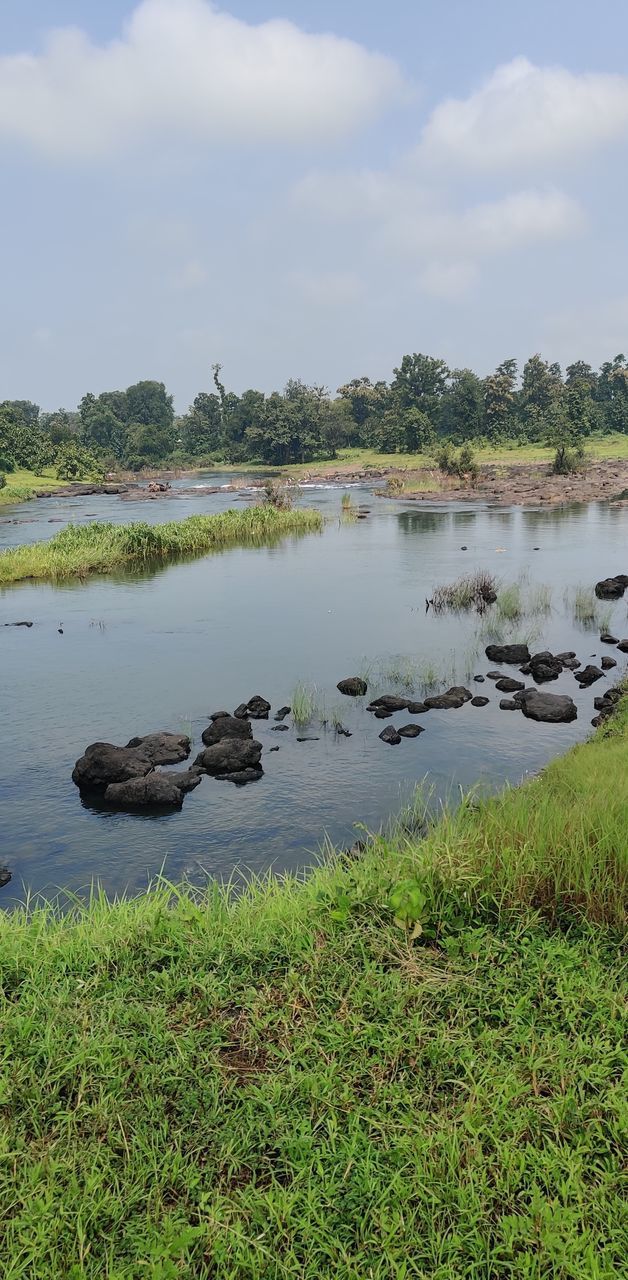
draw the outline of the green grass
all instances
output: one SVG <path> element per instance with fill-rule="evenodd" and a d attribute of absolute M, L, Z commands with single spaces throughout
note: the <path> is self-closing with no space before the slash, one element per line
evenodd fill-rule
<path fill-rule="evenodd" d="M 304 509 L 280 511 L 270 506 L 259 506 L 241 511 L 230 511 L 210 516 L 194 516 L 157 525 L 140 522 L 124 525 L 96 522 L 86 526 L 69 525 L 49 540 L 6 550 L 0 553 L 0 586 L 28 579 L 58 580 L 71 577 L 80 577 L 202 554 L 236 545 L 264 545 L 287 534 L 320 531 L 324 522 L 319 512 Z"/>
<path fill-rule="evenodd" d="M 293 691 L 290 700 L 293 722 L 297 728 L 303 728 L 311 724 L 315 720 L 321 721 L 325 716 L 325 697 L 316 686 L 299 682 Z"/>
<path fill-rule="evenodd" d="M 265 467 L 250 463 L 229 466 L 229 471 L 266 470 L 298 476 L 304 474 L 323 474 L 342 470 L 350 466 L 360 469 L 384 469 L 391 468 L 401 472 L 418 468 L 434 468 L 433 451 L 410 454 L 382 453 L 366 448 L 339 449 L 336 459 L 289 465 L 285 467 Z M 537 444 L 507 446 L 507 445 L 478 447 L 473 443 L 473 450 L 478 465 L 511 465 L 541 462 L 551 463 L 555 452 L 552 448 Z M 586 455 L 592 461 L 617 459 L 624 460 L 628 458 L 628 434 L 615 433 L 603 436 L 589 438 L 586 442 Z"/>
<path fill-rule="evenodd" d="M 565 606 L 571 611 L 574 622 L 585 629 L 595 629 L 606 630 L 610 627 L 610 623 L 613 611 L 612 607 L 600 602 L 592 589 L 580 586 L 566 589 L 564 595 Z"/>
<path fill-rule="evenodd" d="M 27 470 L 19 469 L 6 474 L 6 486 L 0 490 L 0 505 L 4 505 L 26 501 L 34 497 L 35 491 L 43 489 L 52 490 L 63 486 L 63 482 L 53 475 L 54 468 L 46 468 L 44 474 L 40 475 Z"/>
<path fill-rule="evenodd" d="M 621 932 L 625 928 L 628 711 L 625 704 L 614 721 L 520 790 L 481 803 L 468 802 L 419 841 L 423 805 L 354 860 L 340 857 L 305 881 L 272 879 L 230 894 L 212 886 L 204 895 L 162 886 L 136 900 L 110 904 L 100 896 L 62 916 L 50 908 L 6 915 L 0 935 L 0 1270 L 4 1280 L 419 1280 L 615 1280 L 625 1265 L 626 1014 Z"/>

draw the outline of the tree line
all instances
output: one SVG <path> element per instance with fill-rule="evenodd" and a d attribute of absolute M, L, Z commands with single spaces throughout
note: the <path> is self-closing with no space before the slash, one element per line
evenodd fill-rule
<path fill-rule="evenodd" d="M 87 392 L 76 409 L 45 413 L 33 402 L 4 400 L 0 405 L 0 473 L 22 468 L 37 472 L 54 465 L 65 479 L 122 469 L 136 471 L 144 467 L 246 462 L 285 465 L 335 458 L 340 448 L 361 447 L 384 453 L 415 453 L 449 442 L 453 444 L 548 443 L 559 449 L 578 448 L 589 435 L 614 432 L 628 433 L 628 361 L 622 353 L 595 370 L 584 361 L 576 361 L 564 370 L 535 353 L 519 369 L 515 359 L 507 359 L 483 379 L 469 369 L 450 369 L 442 359 L 417 353 L 404 355 L 390 382 L 357 377 L 338 388 L 334 397 L 326 388 L 291 379 L 280 394 L 249 389 L 239 395 L 225 388 L 220 364 L 213 365 L 211 390 L 199 392 L 184 415 L 175 415 L 172 397 L 160 381 L 141 381 L 121 391 Z"/>

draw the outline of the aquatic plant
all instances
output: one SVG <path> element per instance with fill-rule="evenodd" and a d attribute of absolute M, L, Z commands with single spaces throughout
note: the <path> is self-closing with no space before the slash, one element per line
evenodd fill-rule
<path fill-rule="evenodd" d="M 288 511 L 292 509 L 293 503 L 293 495 L 288 485 L 284 481 L 268 478 L 263 485 L 263 503 L 271 506 L 277 510 L 282 511 Z"/>
<path fill-rule="evenodd" d="M 474 608 L 480 613 L 490 604 L 494 602 L 497 596 L 497 582 L 495 576 L 483 569 L 466 575 L 452 583 L 440 586 L 434 589 L 430 603 L 436 613 L 450 612 L 462 612 Z"/>
<path fill-rule="evenodd" d="M 56 580 L 142 566 L 162 561 L 201 555 L 233 546 L 260 546 L 274 543 L 286 535 L 321 531 L 323 524 L 321 513 L 307 509 L 283 511 L 270 506 L 259 506 L 239 511 L 229 510 L 223 513 L 209 516 L 195 515 L 182 520 L 153 525 L 143 522 L 121 525 L 96 521 L 82 526 L 70 524 L 49 540 L 0 551 L 0 586 L 27 579 Z"/>
<path fill-rule="evenodd" d="M 342 519 L 347 522 L 357 520 L 358 510 L 349 493 L 343 493 L 341 501 L 341 509 Z"/>
<path fill-rule="evenodd" d="M 316 719 L 322 722 L 325 714 L 325 701 L 324 696 L 316 685 L 308 685 L 299 681 L 295 687 L 289 700 L 292 710 L 292 719 L 296 727 L 301 728 L 306 726 Z"/>
<path fill-rule="evenodd" d="M 565 607 L 571 612 L 574 622 L 585 629 L 609 629 L 613 608 L 600 602 L 592 589 L 580 585 L 574 588 L 566 588 L 564 595 Z"/>

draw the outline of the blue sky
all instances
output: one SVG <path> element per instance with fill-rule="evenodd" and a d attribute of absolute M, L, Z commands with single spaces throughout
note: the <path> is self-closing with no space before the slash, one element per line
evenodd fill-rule
<path fill-rule="evenodd" d="M 0 27 L 0 99 L 1 225 L 0 398 L 34 398 L 46 408 L 73 407 L 85 391 L 119 387 L 146 376 L 165 380 L 181 409 L 209 382 L 211 362 L 222 361 L 228 387 L 274 389 L 293 375 L 334 388 L 353 375 L 388 376 L 405 351 L 421 350 L 485 373 L 504 357 L 540 351 L 564 364 L 579 357 L 595 363 L 628 348 L 628 258 L 625 245 L 628 142 L 628 7 L 623 0 L 532 0 L 524 6 L 493 0 L 337 1 L 233 0 L 224 8 L 198 0 L 3 0 Z"/>

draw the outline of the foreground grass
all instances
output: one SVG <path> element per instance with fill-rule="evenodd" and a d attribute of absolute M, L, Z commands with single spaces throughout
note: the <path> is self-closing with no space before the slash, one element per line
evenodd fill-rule
<path fill-rule="evenodd" d="M 301 509 L 280 512 L 269 505 L 207 516 L 194 516 L 157 525 L 140 522 L 125 525 L 97 522 L 84 526 L 69 525 L 51 539 L 0 552 L 0 586 L 28 579 L 57 580 L 70 577 L 79 577 L 189 556 L 198 555 L 236 545 L 263 545 L 287 534 L 320 531 L 323 522 L 319 512 Z"/>
<path fill-rule="evenodd" d="M 48 468 L 42 476 L 27 470 L 19 469 L 6 475 L 7 482 L 5 487 L 0 490 L 0 506 L 18 503 L 32 499 L 36 490 L 53 490 L 60 487 L 63 483 L 53 474 L 54 468 Z"/>
<path fill-rule="evenodd" d="M 626 1218 L 621 1179 L 626 1133 L 625 979 L 619 946 L 625 907 L 628 712 L 624 706 L 615 722 L 521 790 L 461 811 L 418 842 L 411 825 L 370 843 L 358 860 L 340 859 L 305 882 L 267 882 L 233 899 L 214 888 L 201 898 L 164 887 L 131 902 L 94 901 L 62 918 L 49 909 L 6 916 L 0 936 L 1 1009 L 0 1022 L 0 1268 L 4 1280 L 285 1280 L 383 1280 L 434 1277 L 438 1280 L 614 1280 L 625 1264 Z M 420 922 L 430 942 L 410 940 Z"/>

